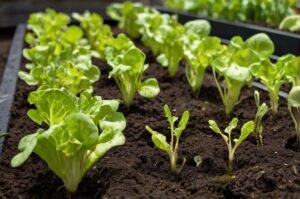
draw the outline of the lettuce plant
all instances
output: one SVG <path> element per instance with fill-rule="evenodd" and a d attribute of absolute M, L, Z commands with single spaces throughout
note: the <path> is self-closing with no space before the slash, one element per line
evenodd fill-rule
<path fill-rule="evenodd" d="M 159 94 L 160 90 L 158 82 L 155 78 L 150 78 L 146 80 L 142 81 L 142 77 L 144 72 L 149 66 L 144 64 L 145 60 L 145 56 L 143 52 L 134 46 L 132 42 L 126 36 L 121 34 L 114 41 L 112 46 L 107 47 L 105 53 L 107 62 L 112 68 L 109 74 L 109 78 L 114 78 L 123 95 L 123 100 L 126 107 L 128 108 L 132 102 L 135 94 L 137 92 L 142 96 L 147 98 L 151 98 L 156 96 Z"/>
<path fill-rule="evenodd" d="M 92 83 L 96 82 L 100 77 L 100 71 L 97 66 L 91 65 L 83 67 L 79 64 L 76 64 L 70 61 L 65 63 L 59 64 L 54 63 L 47 66 L 38 66 L 31 69 L 29 73 L 21 71 L 19 73 L 19 77 L 23 80 L 29 85 L 32 86 L 36 85 L 40 86 L 44 88 L 60 88 L 64 87 L 74 94 L 82 93 L 85 90 L 89 90 L 89 93 L 93 91 Z"/>
<path fill-rule="evenodd" d="M 266 86 L 267 90 L 268 89 L 270 101 L 270 105 L 273 113 L 277 113 L 278 111 L 279 100 L 278 93 L 282 84 L 285 82 L 284 77 L 285 73 L 285 69 L 284 65 L 289 58 L 285 56 L 284 57 L 280 57 L 277 62 L 278 63 L 273 63 L 268 59 L 262 61 L 259 65 L 255 65 L 251 67 L 251 71 L 253 75 L 257 78 L 259 78 L 261 83 Z"/>
<path fill-rule="evenodd" d="M 137 23 L 139 13 L 148 13 L 155 12 L 152 8 L 145 6 L 144 5 L 140 3 L 125 2 L 123 3 L 114 3 L 110 5 L 107 9 L 107 14 L 113 19 L 119 22 L 119 27 L 125 30 L 126 34 L 130 36 L 132 38 L 136 38 L 140 36 L 140 27 Z"/>
<path fill-rule="evenodd" d="M 175 174 L 179 174 L 181 171 L 185 163 L 186 159 L 184 157 L 184 160 L 179 169 L 177 166 L 178 153 L 179 145 L 179 140 L 183 131 L 184 131 L 189 120 L 189 113 L 190 112 L 186 111 L 183 113 L 177 128 L 174 127 L 175 122 L 178 120 L 178 117 L 172 115 L 168 105 L 164 105 L 164 111 L 168 121 L 170 125 L 171 138 L 170 145 L 166 140 L 166 136 L 158 132 L 153 130 L 148 126 L 145 127 L 148 132 L 152 134 L 152 140 L 156 147 L 161 150 L 165 151 L 169 155 L 171 167 L 171 171 Z"/>
<path fill-rule="evenodd" d="M 103 24 L 103 18 L 99 15 L 95 13 L 91 13 L 87 11 L 85 13 L 81 15 L 77 13 L 73 13 L 73 18 L 80 22 L 80 27 L 83 29 L 88 40 L 90 45 L 91 45 L 93 50 L 95 50 L 96 53 L 95 56 L 103 60 L 105 59 L 105 49 L 109 44 L 113 36 L 110 26 L 108 25 Z"/>
<path fill-rule="evenodd" d="M 300 31 L 300 15 L 290 15 L 283 19 L 279 26 L 280 29 L 284 30 L 288 30 L 292 32 Z"/>
<path fill-rule="evenodd" d="M 228 57 L 220 57 L 214 60 L 212 64 L 213 68 L 213 73 L 215 82 L 219 92 L 222 100 L 225 107 L 225 111 L 226 115 L 230 115 L 233 110 L 239 99 L 241 89 L 244 84 L 252 80 L 252 76 L 250 72 L 250 66 L 258 63 L 258 59 L 252 51 L 247 49 L 245 50 L 240 50 L 236 52 Z M 223 88 L 218 80 L 217 73 L 219 77 L 224 77 Z"/>
<path fill-rule="evenodd" d="M 50 169 L 64 182 L 64 185 L 69 192 L 75 192 L 81 180 L 86 172 L 90 168 L 112 148 L 121 145 L 125 143 L 125 138 L 122 132 L 125 129 L 126 123 L 123 113 L 117 112 L 118 102 L 114 100 L 102 100 L 101 97 L 93 97 L 88 93 L 84 93 L 77 97 L 64 89 L 48 89 L 36 91 L 30 94 L 29 101 L 35 105 L 38 109 L 32 109 L 27 113 L 33 120 L 39 124 L 45 122 L 50 126 L 47 130 L 40 128 L 35 133 L 24 136 L 17 147 L 21 151 L 11 159 L 11 167 L 17 167 L 23 164 L 29 157 L 32 152 L 36 153 L 39 157 L 45 161 Z"/>
<path fill-rule="evenodd" d="M 184 56 L 187 62 L 186 67 L 186 75 L 189 85 L 190 85 L 195 96 L 198 97 L 202 84 L 205 72 L 207 67 L 211 65 L 213 60 L 219 55 L 226 51 L 226 46 L 222 45 L 220 39 L 216 37 L 204 37 L 203 39 L 199 39 L 192 42 L 189 42 L 185 45 Z"/>
<path fill-rule="evenodd" d="M 257 112 L 255 116 L 254 125 L 254 129 L 253 133 L 255 134 L 257 143 L 258 144 L 261 146 L 263 145 L 263 134 L 264 128 L 262 122 L 262 120 L 265 114 L 269 111 L 269 107 L 264 103 L 261 104 L 260 101 L 260 95 L 258 91 L 255 91 L 254 94 L 255 101 L 257 108 Z"/>
<path fill-rule="evenodd" d="M 292 118 L 295 125 L 297 141 L 298 147 L 300 147 L 300 86 L 297 86 L 293 87 L 288 96 L 288 108 Z"/>
<path fill-rule="evenodd" d="M 269 60 L 269 56 L 273 53 L 274 49 L 273 43 L 270 39 L 266 34 L 257 34 L 243 41 L 241 37 L 233 37 L 230 42 L 227 52 L 215 59 L 212 63 L 215 82 L 220 94 L 222 100 L 225 107 L 225 111 L 226 115 L 230 115 L 236 103 L 238 102 L 241 89 L 244 84 L 252 81 L 252 75 L 250 70 L 255 67 L 261 65 L 260 63 L 264 60 Z M 217 73 L 219 77 L 224 77 L 224 81 L 223 89 L 218 80 Z"/>
<path fill-rule="evenodd" d="M 291 54 L 287 54 L 289 55 L 284 56 L 284 63 L 283 63 L 285 70 L 285 77 L 288 82 L 292 83 L 293 87 L 298 86 L 300 86 L 300 58 L 299 56 L 297 57 Z"/>
<path fill-rule="evenodd" d="M 46 9 L 46 11 L 44 12 L 38 12 L 30 15 L 30 16 L 27 23 L 28 23 L 28 28 L 32 32 L 28 32 L 25 37 L 25 41 L 30 45 L 45 44 L 54 40 L 55 40 L 60 37 L 62 31 L 64 31 L 67 27 L 67 25 L 70 21 L 70 17 L 63 13 L 57 13 L 55 10 L 51 9 Z"/>
<path fill-rule="evenodd" d="M 232 130 L 233 130 L 237 127 L 238 123 L 238 118 L 234 118 L 225 130 L 225 132 L 222 132 L 215 121 L 211 120 L 209 120 L 209 125 L 212 130 L 223 138 L 227 146 L 228 150 L 228 160 L 227 175 L 230 177 L 234 177 L 233 174 L 233 166 L 234 156 L 235 152 L 242 142 L 253 132 L 254 128 L 254 122 L 250 121 L 246 123 L 242 126 L 239 138 L 235 139 L 232 140 Z"/>
<path fill-rule="evenodd" d="M 160 48 L 159 49 L 160 54 L 157 58 L 157 60 L 163 67 L 167 67 L 169 76 L 174 77 L 177 73 L 179 65 L 179 62 L 182 60 L 183 56 L 183 52 L 182 37 L 184 33 L 184 27 L 178 23 L 175 23 L 171 25 L 163 25 L 158 28 L 156 32 L 155 40 L 159 43 Z"/>

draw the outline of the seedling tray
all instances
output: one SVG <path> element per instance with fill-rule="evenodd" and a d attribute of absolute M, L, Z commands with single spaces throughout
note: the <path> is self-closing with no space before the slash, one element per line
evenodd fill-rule
<path fill-rule="evenodd" d="M 268 34 L 270 38 L 271 38 L 275 45 L 275 55 L 279 56 L 290 53 L 297 55 L 300 55 L 300 34 L 297 34 L 264 27 L 256 25 L 228 21 L 224 20 L 216 19 L 209 17 L 172 10 L 164 7 L 155 7 L 159 10 L 164 13 L 173 14 L 178 15 L 178 18 L 181 23 L 184 23 L 191 20 L 200 19 L 204 19 L 209 21 L 212 27 L 211 31 L 211 35 L 221 37 L 219 38 L 230 40 L 233 36 L 237 36 L 237 35 L 241 36 L 245 39 L 255 34 L 260 33 L 264 33 Z"/>
<path fill-rule="evenodd" d="M 219 122 L 222 129 L 227 125 L 231 118 L 226 118 L 220 97 L 210 74 L 206 75 L 199 99 L 192 97 L 190 88 L 186 82 L 183 65 L 180 66 L 179 72 L 174 79 L 168 78 L 166 69 L 157 64 L 149 49 L 145 48 L 138 40 L 134 42 L 146 53 L 149 67 L 145 74 L 145 78 L 156 76 L 160 84 L 161 92 L 157 98 L 150 100 L 137 96 L 129 111 L 122 104 L 120 108 L 127 120 L 126 137 L 126 144 L 111 151 L 91 169 L 83 179 L 76 194 L 76 198 L 157 198 L 196 198 L 200 196 L 207 198 L 246 198 L 251 193 L 253 197 L 265 198 L 296 197 L 300 190 L 298 183 L 299 177 L 294 172 L 300 172 L 299 163 L 294 161 L 300 158 L 299 153 L 292 151 L 286 147 L 287 141 L 294 133 L 294 128 L 286 107 L 286 100 L 281 99 L 279 113 L 274 117 L 270 112 L 264 120 L 265 128 L 264 147 L 257 147 L 253 135 L 246 140 L 237 151 L 234 168 L 237 179 L 229 183 L 217 183 L 212 181 L 213 177 L 224 174 L 226 169 L 227 150 L 222 138 L 212 132 L 208 127 L 207 119 L 213 119 Z M 70 197 L 62 187 L 61 182 L 36 155 L 32 155 L 26 163 L 20 168 L 13 169 L 9 167 L 9 161 L 16 152 L 17 142 L 26 133 L 32 133 L 37 129 L 37 125 L 30 121 L 26 115 L 26 110 L 30 108 L 26 102 L 29 89 L 23 81 L 17 81 L 17 71 L 25 64 L 21 60 L 25 26 L 21 25 L 17 28 L 5 74 L 10 74 L 13 80 L 3 79 L 2 85 L 10 85 L 4 95 L 9 95 L 10 102 L 1 114 L 6 120 L 4 129 L 1 123 L 1 130 L 9 129 L 11 134 L 6 141 L 3 152 L 0 156 L 0 185 L 0 198 L 66 198 Z M 191 118 L 186 130 L 181 137 L 179 158 L 186 157 L 187 162 L 180 175 L 176 177 L 170 173 L 169 162 L 166 154 L 156 149 L 151 142 L 151 135 L 144 129 L 145 125 L 149 125 L 154 129 L 168 134 L 168 128 L 162 108 L 164 103 L 168 103 L 175 115 L 179 116 L 185 110 L 190 110 Z M 105 62 L 94 60 L 95 65 L 99 66 L 102 72 L 101 79 L 94 84 L 94 93 L 101 96 L 105 99 L 121 98 L 120 91 L 113 80 L 107 78 L 110 68 Z M 253 90 L 261 88 L 260 84 L 254 82 L 254 87 L 250 89 L 245 87 L 242 92 L 242 102 L 235 107 L 232 117 L 240 117 L 240 124 L 253 119 L 256 110 L 253 95 Z M 196 155 L 202 155 L 203 163 L 197 168 L 192 158 Z M 262 101 L 267 102 L 269 95 L 265 92 L 261 92 Z M 11 104 L 11 120 L 9 123 L 10 109 Z M 13 103 L 13 95 L 17 96 Z"/>

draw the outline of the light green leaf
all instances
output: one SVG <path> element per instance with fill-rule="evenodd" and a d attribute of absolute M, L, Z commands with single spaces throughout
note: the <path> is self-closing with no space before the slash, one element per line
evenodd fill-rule
<path fill-rule="evenodd" d="M 238 123 L 238 118 L 236 118 L 232 119 L 232 120 L 228 126 L 225 130 L 226 133 L 229 134 L 230 134 L 232 130 L 236 128 Z"/>
<path fill-rule="evenodd" d="M 222 133 L 216 122 L 213 120 L 209 120 L 209 125 L 210 129 L 212 129 L 215 133 L 219 134 L 223 134 Z"/>
<path fill-rule="evenodd" d="M 268 57 L 273 54 L 275 49 L 274 45 L 272 41 L 269 37 L 269 36 L 264 33 L 260 33 L 253 36 L 246 40 L 246 42 L 245 42 L 247 46 L 248 47 L 256 52 L 262 56 L 267 57 Z"/>
<path fill-rule="evenodd" d="M 168 153 L 169 153 L 170 149 L 170 145 L 166 142 L 166 138 L 163 134 L 157 133 L 159 132 L 152 130 L 149 126 L 145 126 L 146 130 L 152 134 L 152 140 L 156 147 Z"/>
<path fill-rule="evenodd" d="M 179 127 L 174 130 L 175 134 L 175 135 L 177 138 L 178 139 L 180 138 L 182 133 L 186 128 L 186 126 L 189 120 L 189 112 L 187 111 L 185 111 L 182 116 L 178 126 Z"/>
<path fill-rule="evenodd" d="M 157 80 L 154 78 L 150 78 L 141 83 L 140 88 L 139 86 L 138 92 L 141 96 L 149 98 L 152 98 L 158 95 L 160 91 L 159 85 Z"/>
<path fill-rule="evenodd" d="M 242 127 L 240 136 L 236 142 L 235 147 L 236 148 L 252 133 L 254 129 L 254 122 L 252 121 L 248 121 L 250 122 L 245 123 Z"/>

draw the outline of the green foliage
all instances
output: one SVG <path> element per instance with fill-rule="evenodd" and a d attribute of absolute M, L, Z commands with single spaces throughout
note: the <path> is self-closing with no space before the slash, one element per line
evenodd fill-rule
<path fill-rule="evenodd" d="M 241 89 L 244 84 L 252 81 L 252 77 L 250 69 L 260 64 L 261 60 L 266 58 L 273 53 L 274 47 L 272 41 L 264 34 L 258 34 L 251 37 L 244 42 L 241 37 L 233 37 L 230 42 L 227 52 L 216 58 L 212 63 L 215 82 L 220 94 L 222 100 L 225 107 L 225 111 L 226 115 L 230 115 L 239 99 Z M 223 89 L 221 86 L 218 79 L 217 75 L 224 78 L 223 85 Z"/>
<path fill-rule="evenodd" d="M 46 11 L 44 12 L 38 12 L 30 15 L 29 19 L 28 20 L 28 28 L 33 32 L 28 32 L 25 37 L 25 41 L 29 44 L 31 45 L 46 44 L 53 41 L 54 40 L 59 39 L 61 32 L 65 30 L 67 26 L 67 25 L 70 21 L 70 18 L 65 14 L 61 13 L 57 13 L 55 10 L 51 9 L 46 9 Z"/>
<path fill-rule="evenodd" d="M 292 32 L 300 31 L 300 15 L 290 15 L 292 16 L 288 16 L 284 18 L 280 24 L 279 28 L 283 30 L 288 30 Z"/>
<path fill-rule="evenodd" d="M 222 132 L 215 121 L 211 120 L 209 120 L 209 125 L 212 130 L 223 138 L 228 148 L 228 162 L 227 175 L 232 176 L 233 176 L 233 164 L 234 156 L 235 152 L 241 143 L 253 132 L 254 128 L 254 122 L 250 121 L 246 123 L 242 126 L 239 138 L 235 139 L 232 140 L 232 130 L 233 130 L 237 127 L 238 123 L 238 118 L 234 118 L 225 130 L 225 132 Z"/>
<path fill-rule="evenodd" d="M 35 37 L 34 42 L 31 42 L 31 48 L 24 49 L 23 54 L 26 59 L 31 62 L 25 65 L 29 72 L 21 71 L 19 73 L 19 77 L 29 85 L 37 85 L 43 88 L 59 88 L 64 87 L 70 90 L 74 95 L 85 90 L 93 91 L 91 84 L 98 80 L 100 77 L 100 72 L 98 67 L 94 66 L 91 59 L 92 53 L 88 44 L 83 38 L 83 31 L 78 26 L 66 26 L 69 21 L 69 16 L 50 10 L 48 10 L 44 13 L 39 13 L 31 15 L 29 22 L 29 28 L 31 28 Z M 46 27 L 48 22 L 50 27 L 44 29 L 44 25 Z M 50 21 L 54 19 L 58 21 Z"/>
<path fill-rule="evenodd" d="M 300 146 L 300 86 L 297 86 L 293 87 L 288 96 L 288 108 L 294 123 L 295 124 L 296 134 L 298 146 Z"/>
<path fill-rule="evenodd" d="M 254 94 L 255 101 L 257 108 L 257 112 L 255 116 L 254 125 L 254 129 L 253 133 L 254 133 L 256 137 L 257 143 L 258 144 L 262 146 L 263 144 L 263 140 L 262 140 L 264 128 L 262 122 L 262 120 L 265 114 L 269 111 L 269 107 L 264 103 L 260 104 L 260 95 L 258 91 L 255 91 Z"/>
<path fill-rule="evenodd" d="M 95 50 L 96 51 L 95 56 L 103 60 L 105 60 L 105 48 L 109 45 L 111 40 L 113 36 L 110 26 L 106 25 L 103 24 L 103 18 L 99 15 L 95 13 L 91 13 L 87 11 L 85 13 L 81 15 L 77 13 L 73 13 L 73 18 L 80 22 L 80 27 L 83 29 L 88 40 L 94 51 Z"/>
<path fill-rule="evenodd" d="M 166 5 L 173 9 L 189 11 L 212 17 L 230 20 L 237 21 L 246 21 L 261 22 L 266 23 L 272 25 L 277 25 L 287 16 L 294 13 L 292 7 L 298 0 L 254 0 L 250 1 L 242 0 L 232 0 L 228 1 L 224 0 L 166 0 Z"/>
<path fill-rule="evenodd" d="M 184 160 L 180 168 L 177 167 L 178 152 L 179 146 L 179 140 L 183 131 L 184 131 L 189 120 L 189 113 L 190 112 L 186 111 L 183 113 L 177 128 L 174 127 L 175 123 L 178 119 L 178 117 L 172 115 L 168 105 L 164 105 L 164 111 L 168 121 L 170 125 L 171 138 L 170 145 L 166 140 L 166 136 L 159 132 L 152 130 L 147 124 L 145 128 L 148 132 L 152 134 L 152 140 L 156 147 L 161 150 L 166 152 L 169 155 L 171 167 L 171 170 L 173 173 L 178 175 L 181 171 L 185 163 L 186 159 L 184 157 Z"/>
<path fill-rule="evenodd" d="M 126 34 L 130 36 L 132 38 L 136 38 L 140 36 L 139 28 L 140 28 L 138 24 L 137 25 L 138 15 L 140 13 L 145 13 L 150 12 L 148 13 L 154 12 L 152 8 L 144 6 L 143 4 L 139 3 L 134 3 L 127 1 L 128 2 L 120 3 L 114 3 L 110 5 L 107 9 L 107 14 L 113 19 L 118 21 L 119 23 L 119 27 L 125 30 Z"/>
<path fill-rule="evenodd" d="M 251 71 L 252 73 L 255 77 L 260 79 L 261 83 L 265 85 L 269 91 L 270 103 L 273 113 L 277 113 L 278 109 L 278 99 L 279 101 L 278 93 L 282 85 L 285 81 L 284 79 L 285 71 L 285 67 L 286 63 L 290 60 L 290 56 L 284 56 L 279 58 L 275 64 L 273 63 L 268 59 L 262 61 L 259 65 L 255 65 L 251 67 Z"/>
<path fill-rule="evenodd" d="M 289 55 L 284 56 L 283 60 L 284 60 L 285 75 L 285 79 L 289 82 L 292 83 L 293 87 L 298 86 L 300 86 L 300 58 L 299 56 L 297 57 L 291 54 L 287 54 Z"/>
<path fill-rule="evenodd" d="M 116 112 L 118 108 L 118 103 L 114 100 L 102 100 L 101 97 L 92 97 L 89 93 L 85 92 L 78 97 L 73 95 L 64 89 L 48 89 L 36 91 L 30 94 L 29 102 L 38 108 L 27 111 L 32 120 L 40 124 L 45 121 L 50 127 L 46 130 L 40 128 L 35 133 L 24 136 L 21 140 L 18 147 L 20 151 L 11 161 L 11 167 L 17 167 L 23 164 L 29 157 L 32 152 L 36 153 L 39 157 L 45 161 L 50 169 L 60 178 L 62 179 L 66 188 L 70 192 L 75 192 L 82 178 L 88 169 L 90 168 L 112 148 L 121 145 L 125 143 L 125 138 L 122 132 L 125 128 L 126 122 L 122 113 Z"/>
<path fill-rule="evenodd" d="M 145 60 L 145 56 L 143 52 L 134 46 L 131 40 L 121 33 L 117 38 L 114 39 L 111 46 L 107 47 L 105 53 L 107 62 L 112 68 L 109 74 L 109 78 L 113 77 L 115 80 L 122 93 L 125 106 L 128 108 L 132 102 L 135 94 L 137 92 L 142 96 L 148 98 L 152 98 L 158 95 L 160 91 L 159 87 L 158 82 L 155 78 L 150 78 L 146 80 L 142 81 L 143 74 L 146 69 L 149 66 L 144 64 Z"/>
<path fill-rule="evenodd" d="M 203 37 L 205 38 L 195 40 L 191 39 L 187 39 L 185 46 L 184 53 L 184 57 L 187 61 L 186 68 L 186 75 L 189 85 L 190 85 L 195 96 L 198 97 L 202 84 L 206 68 L 212 64 L 213 60 L 222 54 L 227 50 L 226 46 L 221 44 L 221 40 L 216 37 Z"/>

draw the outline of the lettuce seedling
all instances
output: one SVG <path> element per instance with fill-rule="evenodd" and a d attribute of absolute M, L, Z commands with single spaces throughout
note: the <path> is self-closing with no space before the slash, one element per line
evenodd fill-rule
<path fill-rule="evenodd" d="M 70 61 L 62 64 L 57 64 L 53 63 L 47 66 L 38 66 L 31 69 L 29 73 L 24 72 L 20 70 L 19 75 L 20 79 L 24 80 L 28 85 L 32 86 L 36 85 L 40 86 L 44 88 L 60 88 L 64 87 L 71 91 L 74 95 L 82 92 L 85 90 L 89 90 L 89 93 L 93 91 L 92 83 L 96 82 L 100 77 L 100 71 L 97 66 L 92 65 L 88 66 L 81 65 L 79 64 L 77 65 Z"/>
<path fill-rule="evenodd" d="M 66 29 L 67 25 L 70 21 L 70 20 L 69 16 L 63 13 L 57 13 L 55 10 L 51 9 L 46 9 L 46 11 L 44 12 L 38 12 L 30 15 L 30 16 L 27 23 L 28 23 L 28 29 L 32 31 L 33 32 L 28 32 L 25 37 L 25 40 L 28 44 L 33 45 L 42 44 L 46 45 L 47 43 L 52 41 L 55 40 L 60 37 L 62 31 Z"/>
<path fill-rule="evenodd" d="M 247 49 L 239 50 L 230 56 L 220 57 L 214 60 L 212 64 L 213 68 L 213 73 L 214 79 L 222 100 L 225 107 L 225 111 L 226 115 L 230 115 L 234 108 L 234 107 L 238 102 L 240 94 L 241 89 L 244 84 L 252 80 L 252 76 L 250 72 L 250 66 L 257 64 L 259 60 L 257 56 L 251 50 Z M 219 81 L 217 75 L 217 73 L 219 77 L 224 77 L 224 82 L 223 89 Z"/>
<path fill-rule="evenodd" d="M 251 71 L 253 75 L 257 78 L 259 78 L 261 83 L 266 86 L 267 90 L 268 89 L 270 101 L 270 105 L 273 113 L 277 113 L 278 111 L 279 100 L 278 93 L 280 89 L 280 88 L 285 81 L 284 79 L 285 71 L 285 65 L 288 57 L 284 56 L 285 57 L 280 57 L 275 64 L 273 63 L 268 59 L 263 60 L 260 64 L 251 66 Z"/>
<path fill-rule="evenodd" d="M 262 60 L 268 60 L 270 55 L 274 52 L 274 47 L 273 43 L 270 39 L 266 34 L 257 34 L 243 41 L 241 37 L 234 37 L 232 38 L 228 47 L 228 51 L 217 58 L 212 62 L 213 70 L 214 77 L 216 85 L 220 93 L 223 103 L 225 107 L 225 111 L 226 115 L 230 114 L 234 108 L 235 104 L 238 102 L 241 89 L 244 84 L 247 83 L 249 84 L 252 80 L 252 75 L 250 70 L 256 66 L 261 65 Z M 216 75 L 216 72 L 219 77 L 224 77 L 224 84 L 223 89 L 221 86 Z"/>
<path fill-rule="evenodd" d="M 233 166 L 234 156 L 235 152 L 242 142 L 253 132 L 254 128 L 254 122 L 250 121 L 246 123 L 242 126 L 239 138 L 235 139 L 232 140 L 232 130 L 234 130 L 237 126 L 238 122 L 238 118 L 234 118 L 225 130 L 225 133 L 221 131 L 216 122 L 212 120 L 209 120 L 209 125 L 212 130 L 216 133 L 222 136 L 228 148 L 228 162 L 227 175 L 232 178 L 233 177 Z M 233 144 L 234 141 L 234 146 Z"/>
<path fill-rule="evenodd" d="M 171 26 L 171 24 L 167 25 L 163 25 L 158 28 L 156 32 L 155 40 L 161 45 L 158 46 L 160 46 L 159 50 L 160 54 L 157 58 L 157 60 L 163 67 L 167 67 L 169 76 L 174 77 L 177 73 L 179 65 L 179 62 L 182 60 L 183 56 L 183 50 L 182 39 L 184 32 L 184 28 L 181 24 L 174 22 Z"/>
<path fill-rule="evenodd" d="M 292 32 L 300 31 L 300 15 L 290 15 L 283 19 L 279 26 L 279 29 L 284 30 L 288 30 Z"/>
<path fill-rule="evenodd" d="M 125 128 L 126 122 L 122 113 L 115 111 L 119 104 L 114 100 L 103 101 L 100 97 L 92 97 L 87 93 L 82 94 L 79 98 L 73 95 L 64 89 L 49 89 L 37 91 L 31 94 L 30 100 L 33 100 L 38 109 L 34 112 L 30 111 L 29 116 L 40 124 L 43 120 L 51 126 L 46 130 L 39 128 L 35 133 L 24 136 L 17 147 L 21 151 L 11 159 L 11 167 L 17 167 L 23 164 L 29 157 L 32 152 L 36 153 L 39 157 L 45 161 L 50 169 L 64 182 L 64 185 L 69 192 L 75 192 L 81 180 L 89 168 L 90 168 L 112 148 L 121 145 L 125 144 L 125 138 L 122 132 Z"/>
<path fill-rule="evenodd" d="M 182 164 L 179 169 L 177 166 L 178 152 L 179 144 L 179 140 L 183 131 L 184 131 L 189 120 L 189 113 L 190 112 L 186 111 L 183 113 L 177 128 L 174 127 L 175 122 L 178 120 L 178 117 L 172 115 L 168 105 L 164 105 L 164 111 L 168 121 L 170 125 L 171 138 L 170 145 L 166 140 L 166 136 L 158 132 L 153 130 L 147 125 L 145 127 L 148 132 L 152 134 L 152 140 L 156 147 L 164 151 L 169 155 L 171 167 L 171 170 L 173 173 L 178 175 L 181 171 L 186 161 L 185 157 Z"/>
<path fill-rule="evenodd" d="M 158 95 L 160 91 L 159 87 L 158 82 L 155 78 L 150 78 L 146 80 L 142 81 L 143 73 L 149 66 L 144 64 L 145 60 L 145 55 L 140 49 L 136 48 L 130 40 L 125 35 L 121 34 L 114 41 L 114 45 L 107 47 L 105 53 L 107 62 L 112 68 L 109 74 L 109 78 L 114 78 L 123 95 L 123 100 L 126 107 L 128 108 L 132 102 L 135 94 L 137 92 L 142 96 L 148 98 L 152 98 Z"/>
<path fill-rule="evenodd" d="M 258 91 L 255 91 L 254 94 L 255 101 L 257 108 L 257 112 L 255 116 L 254 125 L 254 129 L 253 133 L 255 134 L 257 143 L 258 144 L 262 146 L 263 144 L 262 136 L 263 134 L 264 128 L 262 122 L 262 120 L 265 114 L 269 111 L 269 107 L 264 103 L 260 104 L 260 95 Z"/>
<path fill-rule="evenodd" d="M 293 87 L 288 96 L 288 108 L 291 115 L 294 123 L 295 125 L 297 141 L 298 147 L 300 147 L 300 86 L 296 86 L 294 87 Z"/>
<path fill-rule="evenodd" d="M 283 65 L 285 69 L 285 78 L 286 78 L 288 82 L 292 83 L 293 87 L 298 86 L 300 86 L 300 57 L 297 57 L 291 54 L 289 54 L 283 57 L 284 61 Z"/>
<path fill-rule="evenodd" d="M 202 84 L 205 72 L 207 67 L 211 65 L 213 60 L 219 55 L 226 51 L 226 46 L 221 44 L 221 40 L 216 37 L 205 37 L 202 39 L 198 39 L 193 41 L 189 40 L 189 42 L 185 44 L 184 57 L 187 61 L 186 68 L 186 75 L 188 82 L 192 89 L 194 96 L 198 97 Z"/>
<path fill-rule="evenodd" d="M 99 58 L 103 60 L 105 60 L 105 49 L 109 44 L 113 36 L 113 34 L 109 25 L 104 25 L 103 23 L 103 19 L 100 15 L 86 11 L 85 13 L 81 15 L 77 13 L 73 13 L 73 18 L 74 18 L 80 22 L 80 26 L 84 31 L 89 43 L 92 47 L 92 49 L 96 51 L 94 55 Z"/>
<path fill-rule="evenodd" d="M 132 38 L 136 38 L 140 36 L 140 27 L 137 23 L 139 13 L 149 13 L 153 12 L 153 9 L 144 5 L 140 3 L 125 2 L 123 3 L 114 3 L 107 7 L 107 14 L 113 19 L 119 22 L 119 27 L 125 30 L 126 34 L 130 36 Z"/>

